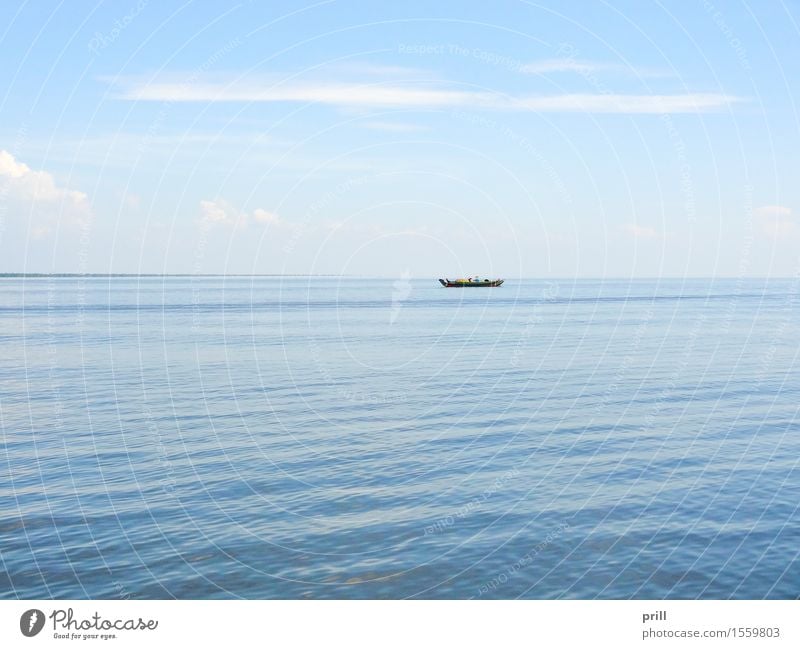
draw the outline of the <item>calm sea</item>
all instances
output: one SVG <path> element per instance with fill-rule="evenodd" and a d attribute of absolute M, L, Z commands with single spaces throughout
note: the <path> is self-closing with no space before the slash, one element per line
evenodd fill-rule
<path fill-rule="evenodd" d="M 498 289 L 444 289 L 433 279 L 207 277 L 42 278 L 0 278 L 0 598 L 795 598 L 800 596 L 800 364 L 798 280 L 508 281 Z"/>

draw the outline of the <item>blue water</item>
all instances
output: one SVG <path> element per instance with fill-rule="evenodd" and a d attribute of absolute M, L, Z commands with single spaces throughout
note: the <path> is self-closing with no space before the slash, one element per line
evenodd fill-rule
<path fill-rule="evenodd" d="M 518 281 L 493 289 L 442 289 L 434 279 L 247 278 L 0 278 L 0 598 L 795 598 L 800 596 L 800 421 L 798 280 Z"/>

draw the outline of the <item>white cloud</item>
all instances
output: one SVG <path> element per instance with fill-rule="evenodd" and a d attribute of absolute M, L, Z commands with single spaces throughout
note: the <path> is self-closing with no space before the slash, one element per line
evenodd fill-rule
<path fill-rule="evenodd" d="M 385 79 L 389 77 L 416 78 L 431 78 L 433 75 L 431 71 L 414 67 L 380 64 L 361 61 L 349 61 L 347 62 L 336 62 L 326 66 L 333 74 L 351 76 L 371 76 Z"/>
<path fill-rule="evenodd" d="M 568 72 L 572 72 L 584 75 L 604 72 L 628 74 L 640 77 L 658 77 L 669 76 L 668 71 L 636 67 L 620 63 L 590 61 L 571 58 L 561 58 L 559 59 L 549 59 L 531 62 L 522 66 L 521 71 L 528 74 L 542 74 Z"/>
<path fill-rule="evenodd" d="M 646 226 L 641 226 L 633 223 L 624 225 L 624 230 L 637 239 L 653 239 L 659 237 L 659 232 L 654 228 Z"/>
<path fill-rule="evenodd" d="M 244 84 L 208 83 L 187 84 L 166 82 L 134 86 L 122 94 L 119 98 L 139 101 L 206 102 L 312 102 L 345 106 L 439 106 L 462 105 L 485 94 L 484 100 L 491 98 L 490 94 L 420 87 L 334 83 L 290 84 Z"/>
<path fill-rule="evenodd" d="M 126 83 L 117 97 L 121 99 L 139 101 L 194 102 L 284 102 L 318 103 L 344 108 L 364 107 L 379 108 L 441 108 L 464 107 L 484 109 L 549 112 L 627 113 L 632 114 L 692 113 L 723 109 L 742 99 L 737 97 L 715 93 L 696 93 L 665 95 L 634 95 L 605 93 L 532 96 L 512 96 L 501 93 L 455 89 L 432 84 L 370 84 L 327 82 L 288 83 L 261 81 L 180 83 L 165 81 L 149 83 L 133 80 Z"/>
<path fill-rule="evenodd" d="M 4 150 L 0 150 L 0 180 L 10 194 L 17 198 L 37 202 L 65 202 L 81 210 L 88 209 L 87 195 L 82 192 L 58 187 L 52 175 L 44 171 L 34 171 L 27 165 L 16 160 L 12 154 Z"/>
<path fill-rule="evenodd" d="M 522 66 L 521 72 L 531 74 L 544 74 L 552 72 L 573 72 L 584 73 L 596 71 L 599 69 L 607 69 L 607 64 L 601 64 L 584 61 L 579 61 L 568 57 L 563 59 L 551 59 L 533 62 Z"/>
<path fill-rule="evenodd" d="M 30 168 L 23 163 L 18 163 L 15 159 L 13 155 L 3 149 L 0 153 L 0 176 L 7 176 L 11 178 L 21 178 L 31 172 Z"/>
<path fill-rule="evenodd" d="M 123 202 L 126 208 L 133 211 L 138 210 L 141 205 L 141 198 L 138 194 L 134 193 L 126 193 L 123 198 Z"/>
<path fill-rule="evenodd" d="M 791 208 L 775 205 L 770 205 L 768 206 L 763 206 L 755 209 L 756 215 L 760 217 L 778 217 L 782 218 L 791 216 L 792 212 Z"/>
<path fill-rule="evenodd" d="M 787 207 L 778 205 L 769 205 L 757 208 L 753 211 L 760 223 L 763 232 L 770 236 L 776 237 L 790 234 L 795 231 L 796 225 L 792 217 L 792 209 Z"/>
<path fill-rule="evenodd" d="M 586 94 L 573 94 L 543 97 L 534 97 L 517 100 L 512 107 L 538 112 L 576 112 L 601 113 L 646 114 L 685 113 L 698 113 L 720 109 L 738 101 L 738 98 L 711 93 L 711 94 L 655 95 Z"/>
<path fill-rule="evenodd" d="M 222 201 L 214 201 L 200 200 L 201 220 L 206 223 L 225 223 L 232 224 L 236 222 L 240 216 L 233 212 L 228 204 Z"/>
<path fill-rule="evenodd" d="M 59 186 L 49 172 L 32 170 L 28 165 L 18 160 L 8 151 L 0 149 L 0 192 L 15 206 L 14 213 L 26 214 L 30 227 L 29 234 L 35 239 L 43 238 L 53 230 L 53 223 L 58 217 L 67 225 L 84 225 L 92 214 L 87 195 L 83 192 Z"/>
<path fill-rule="evenodd" d="M 255 209 L 251 214 L 238 210 L 232 205 L 226 201 L 218 199 L 213 201 L 205 200 L 200 201 L 201 225 L 207 227 L 211 225 L 220 225 L 244 228 L 251 222 L 263 225 L 282 227 L 287 225 L 276 213 L 259 208 Z"/>
<path fill-rule="evenodd" d="M 416 132 L 426 130 L 423 126 L 416 124 L 396 122 L 376 121 L 371 121 L 362 123 L 362 127 L 374 130 L 378 130 L 390 132 Z"/>
<path fill-rule="evenodd" d="M 253 220 L 257 222 L 272 225 L 277 225 L 281 223 L 281 220 L 279 216 L 273 212 L 268 211 L 260 208 L 258 208 L 253 211 Z"/>

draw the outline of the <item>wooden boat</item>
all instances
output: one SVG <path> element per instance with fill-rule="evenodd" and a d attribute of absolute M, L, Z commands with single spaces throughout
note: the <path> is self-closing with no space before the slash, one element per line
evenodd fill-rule
<path fill-rule="evenodd" d="M 503 279 L 498 279 L 494 280 L 484 279 L 482 280 L 469 278 L 471 279 L 458 279 L 454 280 L 444 279 L 439 279 L 439 282 L 445 287 L 498 287 L 502 285 L 504 281 Z"/>

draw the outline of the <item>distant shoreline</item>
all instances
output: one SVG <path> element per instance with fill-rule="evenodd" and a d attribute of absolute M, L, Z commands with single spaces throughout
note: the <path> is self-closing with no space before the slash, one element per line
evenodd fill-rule
<path fill-rule="evenodd" d="M 298 274 L 227 274 L 217 273 L 205 274 L 183 273 L 0 273 L 0 278 L 44 278 L 55 277 L 78 278 L 103 278 L 126 277 L 356 277 L 351 275 L 316 274 L 312 275 Z"/>
<path fill-rule="evenodd" d="M 258 277 L 273 278 L 332 278 L 355 279 L 397 279 L 397 275 L 312 274 L 272 274 L 212 273 L 199 274 L 191 273 L 0 273 L 0 279 L 37 278 L 195 278 L 254 278 Z M 603 276 L 526 276 L 522 277 L 504 276 L 505 281 L 533 280 L 540 281 L 656 281 L 725 280 L 790 280 L 798 278 L 790 276 L 753 276 L 722 275 L 718 276 L 689 276 L 637 277 Z M 436 275 L 421 275 L 408 279 L 419 280 L 429 279 L 436 280 Z"/>

